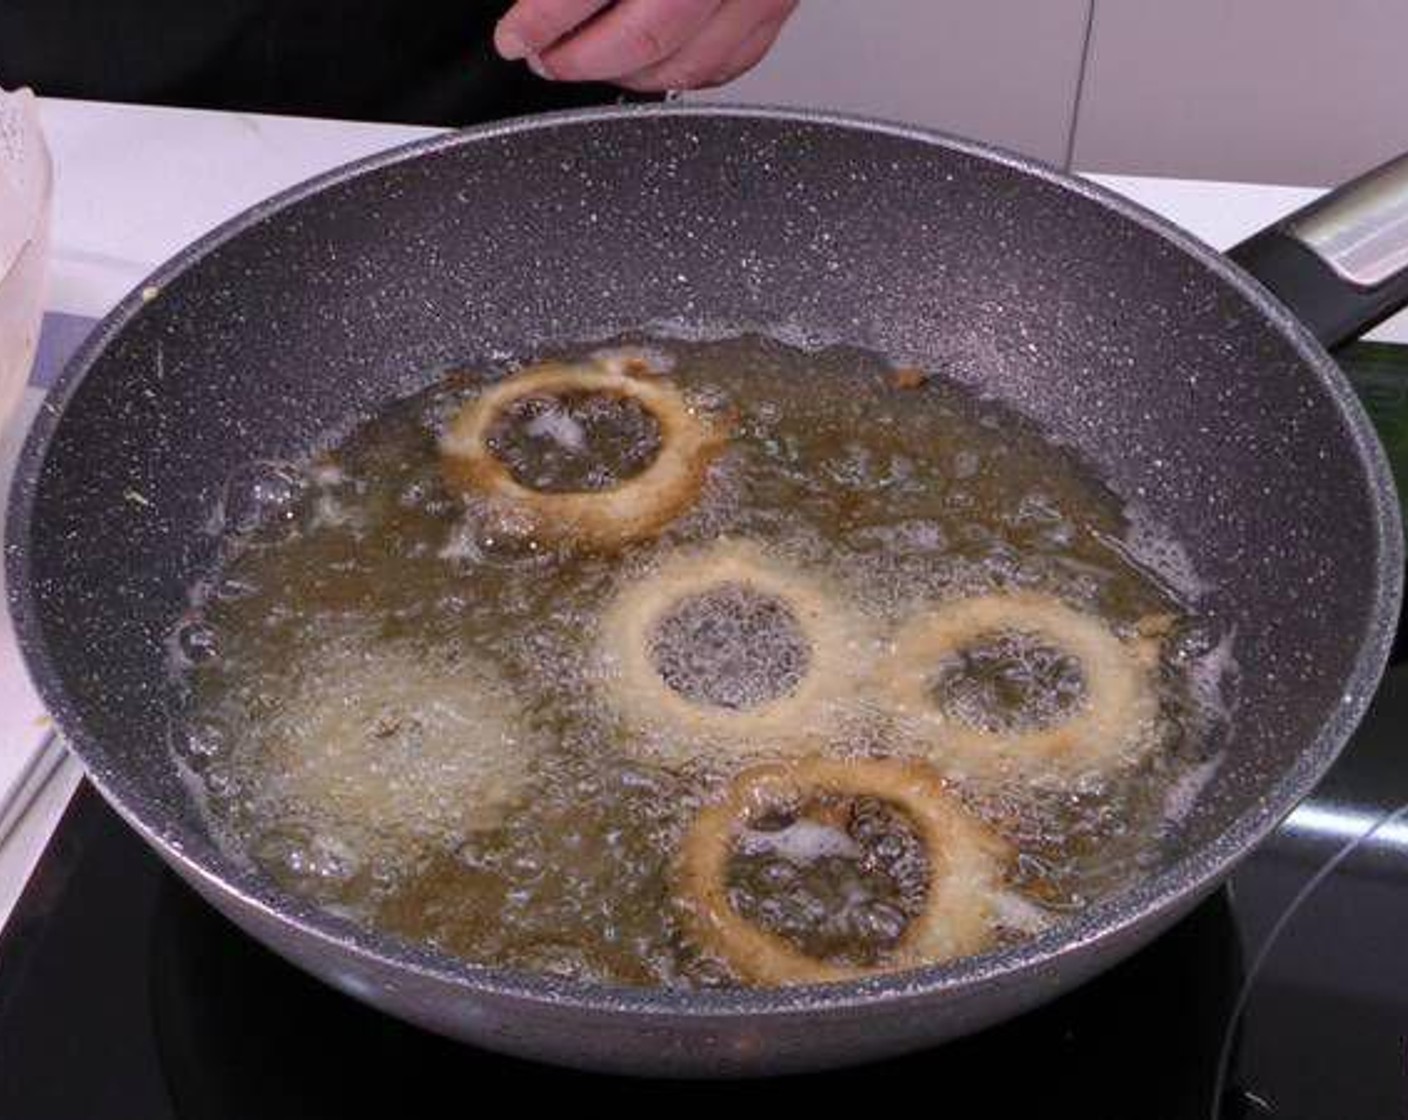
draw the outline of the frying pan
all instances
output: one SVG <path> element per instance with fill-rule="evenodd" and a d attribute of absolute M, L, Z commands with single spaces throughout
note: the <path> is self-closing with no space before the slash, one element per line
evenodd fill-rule
<path fill-rule="evenodd" d="M 1396 495 L 1379 443 L 1326 349 L 1408 300 L 1408 161 L 1399 161 L 1237 251 L 1266 283 L 1149 213 L 1088 183 L 978 144 L 883 123 L 786 111 L 664 106 L 584 112 L 516 121 L 431 140 L 336 171 L 256 207 L 178 255 L 107 317 L 66 371 L 28 439 L 10 502 L 7 559 L 11 605 L 29 670 L 65 736 L 106 798 L 190 885 L 255 938 L 349 994 L 428 1028 L 503 1051 L 600 1070 L 676 1075 L 737 1075 L 815 1069 L 916 1049 L 983 1027 L 1047 1000 L 1125 957 L 1195 906 L 1315 784 L 1365 711 L 1388 653 L 1400 603 L 1403 557 Z M 166 638 L 217 550 L 206 525 L 233 470 L 254 460 L 297 456 L 321 436 L 465 360 L 662 323 L 704 331 L 758 328 L 871 348 L 946 374 L 1029 415 L 1087 459 L 1113 488 L 1182 541 L 1204 590 L 1197 609 L 1233 636 L 1243 675 L 1222 764 L 1142 884 L 1025 943 L 970 960 L 857 982 L 773 991 L 654 991 L 595 986 L 465 963 L 379 935 L 296 899 L 213 843 L 168 751 Z"/>

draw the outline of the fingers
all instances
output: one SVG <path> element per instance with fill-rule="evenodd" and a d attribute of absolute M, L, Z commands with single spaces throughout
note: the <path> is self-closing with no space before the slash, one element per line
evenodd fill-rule
<path fill-rule="evenodd" d="M 494 45 L 505 59 L 525 59 L 540 76 L 573 81 L 611 81 L 637 91 L 702 88 L 722 84 L 749 70 L 765 55 L 797 5 L 797 0 L 598 0 L 518 0 L 497 26 Z"/>
<path fill-rule="evenodd" d="M 610 81 L 644 70 L 670 57 L 699 34 L 722 5 L 722 0 L 623 0 L 542 55 L 540 65 L 555 79 L 574 81 Z"/>
<path fill-rule="evenodd" d="M 494 40 L 497 52 L 506 60 L 516 60 L 537 55 L 609 5 L 612 0 L 518 0 L 496 25 Z"/>
<path fill-rule="evenodd" d="M 616 80 L 619 85 L 640 92 L 706 88 L 730 81 L 749 70 L 765 56 L 796 6 L 797 0 L 724 0 L 710 22 L 680 49 L 662 61 Z"/>

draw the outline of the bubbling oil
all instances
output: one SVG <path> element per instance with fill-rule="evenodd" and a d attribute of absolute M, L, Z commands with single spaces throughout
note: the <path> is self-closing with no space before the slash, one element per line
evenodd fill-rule
<path fill-rule="evenodd" d="M 1068 785 L 1006 781 L 958 786 L 954 791 L 1014 852 L 995 922 L 995 945 L 1017 940 L 1136 882 L 1159 862 L 1169 806 L 1210 763 L 1225 719 L 1216 683 L 1232 666 L 1225 639 L 1196 617 L 1197 588 L 1158 578 L 1134 545 L 1130 513 L 1084 464 L 1012 412 L 936 376 L 901 378 L 881 356 L 843 347 L 810 351 L 750 334 L 706 342 L 624 337 L 611 345 L 663 358 L 691 407 L 731 429 L 698 503 L 655 538 L 608 555 L 540 539 L 501 505 L 448 488 L 436 444 L 455 412 L 508 370 L 452 370 L 299 463 L 253 463 L 232 476 L 218 519 L 224 559 L 193 592 L 193 609 L 170 645 L 182 700 L 172 745 L 218 836 L 292 892 L 374 927 L 473 961 L 608 983 L 705 987 L 740 983 L 728 965 L 687 942 L 672 884 L 676 855 L 693 818 L 743 766 L 713 739 L 673 743 L 668 759 L 632 749 L 637 735 L 604 689 L 600 618 L 616 597 L 666 559 L 725 540 L 752 542 L 771 562 L 816 577 L 856 619 L 857 665 L 926 602 L 1004 590 L 1038 589 L 1100 616 L 1124 638 L 1160 619 L 1159 717 L 1136 763 Z M 860 805 L 842 828 L 831 815 L 750 824 L 736 840 L 728 881 L 738 910 L 823 956 L 871 962 L 897 941 L 924 894 L 914 839 L 883 806 Z M 795 686 L 810 664 L 802 632 L 783 608 L 744 586 L 683 600 L 651 637 L 662 676 L 691 700 L 743 711 Z M 599 489 L 649 468 L 660 434 L 649 418 L 574 397 L 557 406 L 530 403 L 495 433 L 517 477 L 560 489 Z M 1061 720 L 1084 696 L 1080 667 L 1008 634 L 933 671 L 943 704 L 977 727 L 1036 726 Z M 899 753 L 868 690 L 857 689 L 845 733 L 827 725 L 831 753 Z M 580 360 L 599 343 L 535 357 Z"/>
<path fill-rule="evenodd" d="M 874 966 L 899 944 L 908 925 L 922 913 L 929 871 L 922 843 L 910 825 L 891 806 L 874 798 L 841 799 L 827 796 L 788 813 L 747 823 L 741 832 L 727 872 L 731 901 L 740 915 L 792 943 L 812 957 L 854 967 Z"/>
<path fill-rule="evenodd" d="M 528 398 L 512 402 L 491 428 L 486 443 L 519 484 L 543 492 L 577 492 L 609 489 L 645 470 L 659 452 L 659 426 L 653 416 L 636 401 L 601 397 L 586 393 L 566 393 L 553 398 Z"/>
<path fill-rule="evenodd" d="M 995 733 L 1044 728 L 1061 723 L 1075 712 L 1086 694 L 1080 661 L 1021 632 L 999 632 L 938 662 L 934 667 L 932 686 L 933 702 L 944 711 L 971 726 Z"/>
<path fill-rule="evenodd" d="M 649 639 L 655 668 L 670 689 L 687 699 L 709 706 L 742 711 L 794 691 L 808 671 L 809 645 L 785 603 L 737 583 L 724 583 L 703 594 L 681 598 L 657 625 Z"/>

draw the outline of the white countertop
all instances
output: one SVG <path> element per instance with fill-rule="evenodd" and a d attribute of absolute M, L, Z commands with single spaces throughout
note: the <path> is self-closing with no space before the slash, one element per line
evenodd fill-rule
<path fill-rule="evenodd" d="M 272 193 L 338 164 L 431 134 L 433 129 L 50 100 L 42 105 L 42 119 L 57 167 L 49 309 L 94 317 L 102 315 L 155 266 L 195 237 Z M 1166 216 L 1216 247 L 1224 248 L 1320 193 L 1306 188 L 1101 176 L 1097 180 Z M 79 779 L 78 766 L 63 759 L 6 837 L 0 834 L 0 924 L 6 917 Z M 50 729 L 24 674 L 6 618 L 0 624 L 0 802 L 6 776 L 41 749 Z M 21 416 L 0 439 L 0 481 L 6 478 L 25 422 L 37 406 L 40 392 L 30 389 Z M 1408 316 L 1399 316 L 1374 335 L 1408 342 Z"/>

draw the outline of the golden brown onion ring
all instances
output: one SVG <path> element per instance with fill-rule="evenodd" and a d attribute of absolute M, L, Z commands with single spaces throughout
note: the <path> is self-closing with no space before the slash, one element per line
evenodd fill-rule
<path fill-rule="evenodd" d="M 616 705 L 634 729 L 656 733 L 633 741 L 633 747 L 675 761 L 685 761 L 707 750 L 726 750 L 731 756 L 795 750 L 842 718 L 856 693 L 871 653 L 871 642 L 862 622 L 819 582 L 767 558 L 760 548 L 746 542 L 726 541 L 706 550 L 673 556 L 645 578 L 627 587 L 607 610 L 602 622 L 602 655 L 608 687 Z M 809 650 L 804 674 L 791 691 L 749 707 L 733 708 L 698 702 L 673 689 L 659 670 L 652 655 L 652 634 L 678 603 L 733 584 L 785 603 Z"/>
<path fill-rule="evenodd" d="M 931 760 L 955 777 L 976 778 L 1015 776 L 1060 782 L 1110 770 L 1133 760 L 1153 744 L 1150 729 L 1159 709 L 1151 673 L 1157 658 L 1157 644 L 1151 640 L 1123 641 L 1100 618 L 1083 613 L 1048 595 L 1022 591 L 957 600 L 943 604 L 911 620 L 898 633 L 877 677 L 900 721 L 901 729 L 914 732 Z M 1007 632 L 1027 634 L 1078 660 L 1086 691 L 1074 713 L 1056 724 L 1024 730 L 990 730 L 945 713 L 931 694 L 934 670 L 940 662 L 987 637 Z"/>
<path fill-rule="evenodd" d="M 697 501 L 709 465 L 723 447 L 726 438 L 716 423 L 692 411 L 677 388 L 657 375 L 627 373 L 625 365 L 596 362 L 572 365 L 552 363 L 531 367 L 492 386 L 462 408 L 450 424 L 440 443 L 443 474 L 453 489 L 484 494 L 530 516 L 534 532 L 556 540 L 572 541 L 598 548 L 612 548 L 653 536 Z M 588 393 L 635 401 L 653 417 L 659 428 L 659 448 L 656 457 L 644 470 L 610 488 L 596 491 L 549 492 L 521 485 L 488 445 L 487 438 L 497 418 L 516 402 L 529 397 L 567 394 Z"/>
<path fill-rule="evenodd" d="M 676 894 L 688 931 L 701 948 L 723 959 L 742 979 L 761 985 L 788 985 L 846 980 L 876 973 L 908 969 L 982 952 L 994 937 L 994 904 L 1010 849 L 952 797 L 935 771 L 921 762 L 895 759 L 832 759 L 809 757 L 755 767 L 737 776 L 721 800 L 702 809 L 683 840 L 677 871 Z M 899 810 L 916 831 L 925 851 L 930 874 L 922 912 L 911 920 L 894 950 L 879 964 L 867 967 L 841 966 L 809 956 L 785 938 L 744 917 L 730 902 L 726 872 L 736 836 L 751 821 L 770 812 L 794 810 L 819 793 L 875 798 Z"/>

